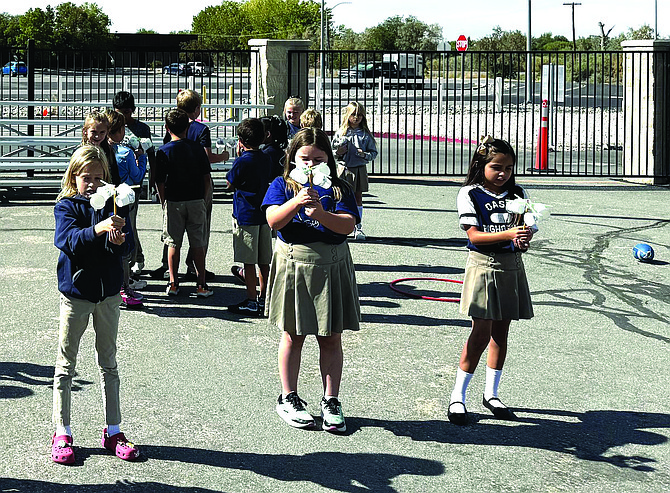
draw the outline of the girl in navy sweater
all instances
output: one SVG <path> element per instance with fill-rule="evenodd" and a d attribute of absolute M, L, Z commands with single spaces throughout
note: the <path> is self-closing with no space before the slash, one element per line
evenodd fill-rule
<path fill-rule="evenodd" d="M 124 231 L 126 219 L 114 213 L 113 197 L 102 210 L 94 210 L 89 199 L 104 182 L 111 179 L 105 153 L 98 146 L 84 145 L 75 151 L 62 181 L 62 188 L 54 208 L 55 222 L 55 245 L 60 251 L 57 269 L 60 301 L 59 343 L 54 377 L 53 418 L 56 429 L 52 439 L 52 461 L 63 464 L 71 464 L 75 461 L 70 423 L 71 405 L 71 388 L 80 341 L 92 314 L 95 333 L 96 357 L 101 376 L 106 424 L 102 434 L 102 446 L 124 460 L 132 460 L 139 456 L 138 448 L 128 441 L 120 429 L 119 379 L 116 358 L 116 343 L 121 301 L 120 290 L 123 280 L 122 257 L 132 242 L 132 233 Z"/>

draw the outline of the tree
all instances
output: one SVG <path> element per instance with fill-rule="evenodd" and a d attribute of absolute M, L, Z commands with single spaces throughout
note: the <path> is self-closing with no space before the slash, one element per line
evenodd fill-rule
<path fill-rule="evenodd" d="M 192 23 L 192 32 L 199 36 L 197 47 L 225 50 L 248 48 L 247 41 L 256 37 L 275 39 L 310 39 L 314 48 L 318 48 L 320 37 L 320 5 L 314 1 L 294 0 L 248 0 L 241 3 L 230 0 L 224 0 L 221 5 L 206 8 L 195 16 Z"/>
<path fill-rule="evenodd" d="M 20 20 L 19 16 L 14 16 L 4 13 L 0 13 L 0 47 L 12 47 L 18 45 L 18 37 L 21 31 L 19 20 Z"/>
<path fill-rule="evenodd" d="M 54 34 L 56 47 L 63 49 L 81 49 L 94 47 L 101 50 L 107 50 L 113 38 L 109 33 L 110 19 L 95 3 L 83 3 L 80 7 L 71 2 L 67 2 L 56 6 Z"/>
<path fill-rule="evenodd" d="M 654 29 L 650 26 L 646 24 L 637 29 L 629 28 L 626 35 L 626 39 L 631 40 L 650 40 L 654 39 Z"/>
<path fill-rule="evenodd" d="M 481 51 L 526 51 L 526 36 L 519 31 L 502 31 L 501 27 L 497 25 L 494 29 L 492 34 L 479 40 L 474 42 L 474 49 Z"/>
<path fill-rule="evenodd" d="M 34 40 L 36 48 L 50 48 L 53 44 L 54 35 L 55 13 L 51 6 L 47 6 L 45 11 L 39 8 L 33 9 L 29 9 L 26 13 L 19 17 L 18 23 L 20 28 L 16 41 L 19 46 L 25 46 L 30 38 Z"/>
<path fill-rule="evenodd" d="M 438 43 L 442 37 L 442 28 L 437 24 L 428 25 L 413 16 L 409 16 L 401 25 L 397 34 L 397 48 L 402 51 L 435 51 Z"/>
<path fill-rule="evenodd" d="M 151 29 L 139 28 L 136 32 L 136 34 L 160 34 L 156 31 Z"/>
<path fill-rule="evenodd" d="M 572 45 L 566 37 L 561 35 L 554 36 L 551 32 L 543 34 L 537 38 L 532 38 L 531 45 L 531 49 L 535 51 L 543 50 L 550 51 L 559 51 L 563 50 L 564 43 L 569 43 L 570 45 L 569 49 L 573 49 Z"/>
<path fill-rule="evenodd" d="M 399 16 L 394 16 L 388 18 L 384 21 L 376 26 L 366 29 L 363 34 L 363 49 L 367 50 L 390 51 L 398 51 L 398 34 L 403 24 L 403 19 Z"/>
<path fill-rule="evenodd" d="M 329 38 L 331 40 L 330 44 L 330 48 L 334 50 L 340 50 L 344 51 L 360 49 L 361 43 L 361 34 L 357 33 L 343 25 L 341 25 L 333 29 Z"/>

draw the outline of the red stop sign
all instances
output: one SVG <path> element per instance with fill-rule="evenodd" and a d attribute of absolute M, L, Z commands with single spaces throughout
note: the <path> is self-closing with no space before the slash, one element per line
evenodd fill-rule
<path fill-rule="evenodd" d="M 456 47 L 457 51 L 466 51 L 468 47 L 468 41 L 465 35 L 460 35 L 457 40 L 456 43 Z"/>

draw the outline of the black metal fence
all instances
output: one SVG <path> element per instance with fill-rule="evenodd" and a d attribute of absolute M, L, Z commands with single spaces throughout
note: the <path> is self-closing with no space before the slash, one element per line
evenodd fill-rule
<path fill-rule="evenodd" d="M 573 176 L 611 176 L 669 177 L 667 144 L 664 148 L 666 165 L 659 170 L 657 157 L 650 157 L 649 150 L 659 139 L 652 128 L 669 129 L 669 112 L 658 112 L 648 101 L 670 101 L 670 64 L 666 52 L 435 52 L 295 51 L 289 53 L 288 93 L 301 96 L 323 113 L 325 131 L 333 132 L 339 127 L 344 107 L 351 101 L 360 101 L 366 108 L 368 121 L 377 141 L 380 153 L 369 172 L 379 174 L 450 176 L 465 174 L 480 136 L 489 134 L 508 140 L 517 151 L 517 174 L 549 173 Z M 207 102 L 243 104 L 259 100 L 251 69 L 262 64 L 258 51 L 211 52 L 207 51 L 102 51 L 56 52 L 43 50 L 2 48 L 0 54 L 3 73 L 0 83 L 0 118 L 84 119 L 87 106 L 51 107 L 46 103 L 96 101 L 108 106 L 117 90 L 129 90 L 139 103 L 150 104 L 139 108 L 139 119 L 161 121 L 165 108 L 151 104 L 172 102 L 180 89 L 192 88 L 202 93 Z M 44 101 L 44 106 L 27 108 L 2 105 L 2 101 Z M 549 129 L 545 140 L 540 140 L 543 103 L 548 111 Z M 212 121 L 222 121 L 232 116 L 222 108 L 203 116 Z M 24 61 L 27 73 L 12 74 L 12 61 Z M 213 137 L 229 137 L 235 128 L 221 125 Z M 538 159 L 538 143 L 547 144 L 548 160 Z M 58 126 L 41 126 L 39 132 L 63 132 Z M 632 172 L 627 162 L 633 160 L 639 164 Z M 0 125 L 0 137 L 10 131 Z M 643 74 L 642 81 L 634 78 L 630 74 Z"/>
<path fill-rule="evenodd" d="M 133 94 L 136 102 L 144 104 L 138 108 L 140 120 L 162 120 L 166 107 L 144 107 L 145 103 L 173 103 L 179 91 L 188 88 L 198 91 L 208 103 L 246 104 L 255 99 L 250 81 L 252 64 L 258 64 L 258 52 L 249 50 L 220 52 L 200 51 L 165 52 L 140 50 L 134 51 L 69 51 L 55 52 L 50 50 L 6 48 L 0 50 L 0 63 L 4 66 L 0 84 L 0 105 L 2 118 L 18 118 L 83 119 L 90 107 L 73 104 L 79 102 L 100 102 L 102 106 L 110 106 L 115 93 L 125 89 Z M 35 107 L 33 115 L 13 113 L 19 111 L 16 106 L 2 105 L 2 101 L 45 101 L 45 106 Z M 202 115 L 208 120 L 221 121 L 231 116 L 230 111 L 214 110 Z M 12 73 L 12 64 L 20 60 L 27 69 L 25 73 Z M 50 108 L 48 102 L 73 102 L 71 107 Z M 231 132 L 231 128 L 217 127 L 218 130 Z M 0 134 L 8 130 L 0 128 Z"/>
<path fill-rule="evenodd" d="M 309 77 L 309 104 L 323 112 L 325 130 L 333 132 L 340 126 L 344 105 L 356 100 L 366 107 L 368 122 L 375 136 L 380 153 L 370 172 L 378 174 L 420 175 L 464 175 L 480 136 L 490 134 L 509 141 L 517 152 L 517 174 L 547 173 L 576 176 L 624 176 L 631 174 L 624 168 L 624 147 L 627 142 L 634 147 L 649 141 L 648 136 L 626 134 L 627 123 L 640 116 L 627 110 L 624 103 L 626 86 L 625 57 L 638 70 L 651 74 L 653 67 L 662 67 L 667 78 L 668 60 L 664 53 L 592 52 L 460 52 L 388 53 L 356 51 L 342 52 L 295 51 L 291 53 L 289 64 L 291 73 L 289 94 L 305 84 L 299 77 Z M 652 161 L 643 156 L 641 166 L 634 175 L 651 177 L 659 174 Z M 539 141 L 543 102 L 548 109 L 549 130 L 545 141 Z M 628 97 L 643 101 L 650 97 L 642 84 L 629 92 Z M 538 142 L 545 142 L 549 152 L 547 161 L 537 157 Z M 668 100 L 668 87 L 665 83 L 665 94 L 654 94 L 655 100 Z M 668 176 L 667 165 L 663 176 Z"/>

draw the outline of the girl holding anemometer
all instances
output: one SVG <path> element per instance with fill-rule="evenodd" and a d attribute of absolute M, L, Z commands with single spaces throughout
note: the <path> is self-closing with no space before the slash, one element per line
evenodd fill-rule
<path fill-rule="evenodd" d="M 360 308 L 353 264 L 346 239 L 359 219 L 354 197 L 348 185 L 336 176 L 336 165 L 328 138 L 322 130 L 306 127 L 294 136 L 288 149 L 284 174 L 273 181 L 265 196 L 263 203 L 268 223 L 278 236 L 273 256 L 267 294 L 270 322 L 283 330 L 279 348 L 279 370 L 282 389 L 276 408 L 277 412 L 289 425 L 299 428 L 314 427 L 314 418 L 305 408 L 306 403 L 296 394 L 302 347 L 307 335 L 315 335 L 320 349 L 320 367 L 324 393 L 321 403 L 322 427 L 326 431 L 345 432 L 346 426 L 339 395 L 343 364 L 341 336 L 344 329 L 359 330 Z"/>
<path fill-rule="evenodd" d="M 363 211 L 362 202 L 362 193 L 368 191 L 369 187 L 366 165 L 377 157 L 378 152 L 374 138 L 368 126 L 365 109 L 363 105 L 357 102 L 352 102 L 345 109 L 342 124 L 333 138 L 333 147 L 336 152 L 337 159 L 343 161 L 344 167 L 340 172 L 340 177 L 345 179 L 353 187 L 358 208 L 359 222 L 355 225 L 354 240 L 363 241 L 367 238 L 362 230 L 361 220 Z"/>
<path fill-rule="evenodd" d="M 107 158 L 99 146 L 83 145 L 74 152 L 62 182 L 62 188 L 54 208 L 55 222 L 55 245 L 60 251 L 57 269 L 60 307 L 59 339 L 53 390 L 53 419 L 56 429 L 52 439 L 52 461 L 63 464 L 74 463 L 72 432 L 70 426 L 71 402 L 71 388 L 80 341 L 92 315 L 95 334 L 95 351 L 103 389 L 103 403 L 107 426 L 102 433 L 102 446 L 126 461 L 138 458 L 139 452 L 120 430 L 119 380 L 116 357 L 116 345 L 121 301 L 120 290 L 123 280 L 122 258 L 127 249 L 126 241 L 132 242 L 132 233 L 125 233 L 126 219 L 115 214 L 111 199 L 102 210 L 95 210 L 90 203 L 90 198 L 103 183 L 110 180 Z"/>
<path fill-rule="evenodd" d="M 508 142 L 488 136 L 482 138 L 471 161 L 467 177 L 458 195 L 457 204 L 460 227 L 467 232 L 469 254 L 467 262 L 460 306 L 461 313 L 472 317 L 472 331 L 463 349 L 448 410 L 448 418 L 453 424 L 464 425 L 468 422 L 465 404 L 466 390 L 483 352 L 488 347 L 485 390 L 482 404 L 498 418 L 512 420 L 517 416 L 498 399 L 498 388 L 507 351 L 508 332 L 511 320 L 532 319 L 533 311 L 521 253 L 528 249 L 533 233 L 532 229 L 510 223 L 506 205 L 514 197 L 527 198 L 524 190 L 515 184 L 514 169 L 517 157 Z"/>

